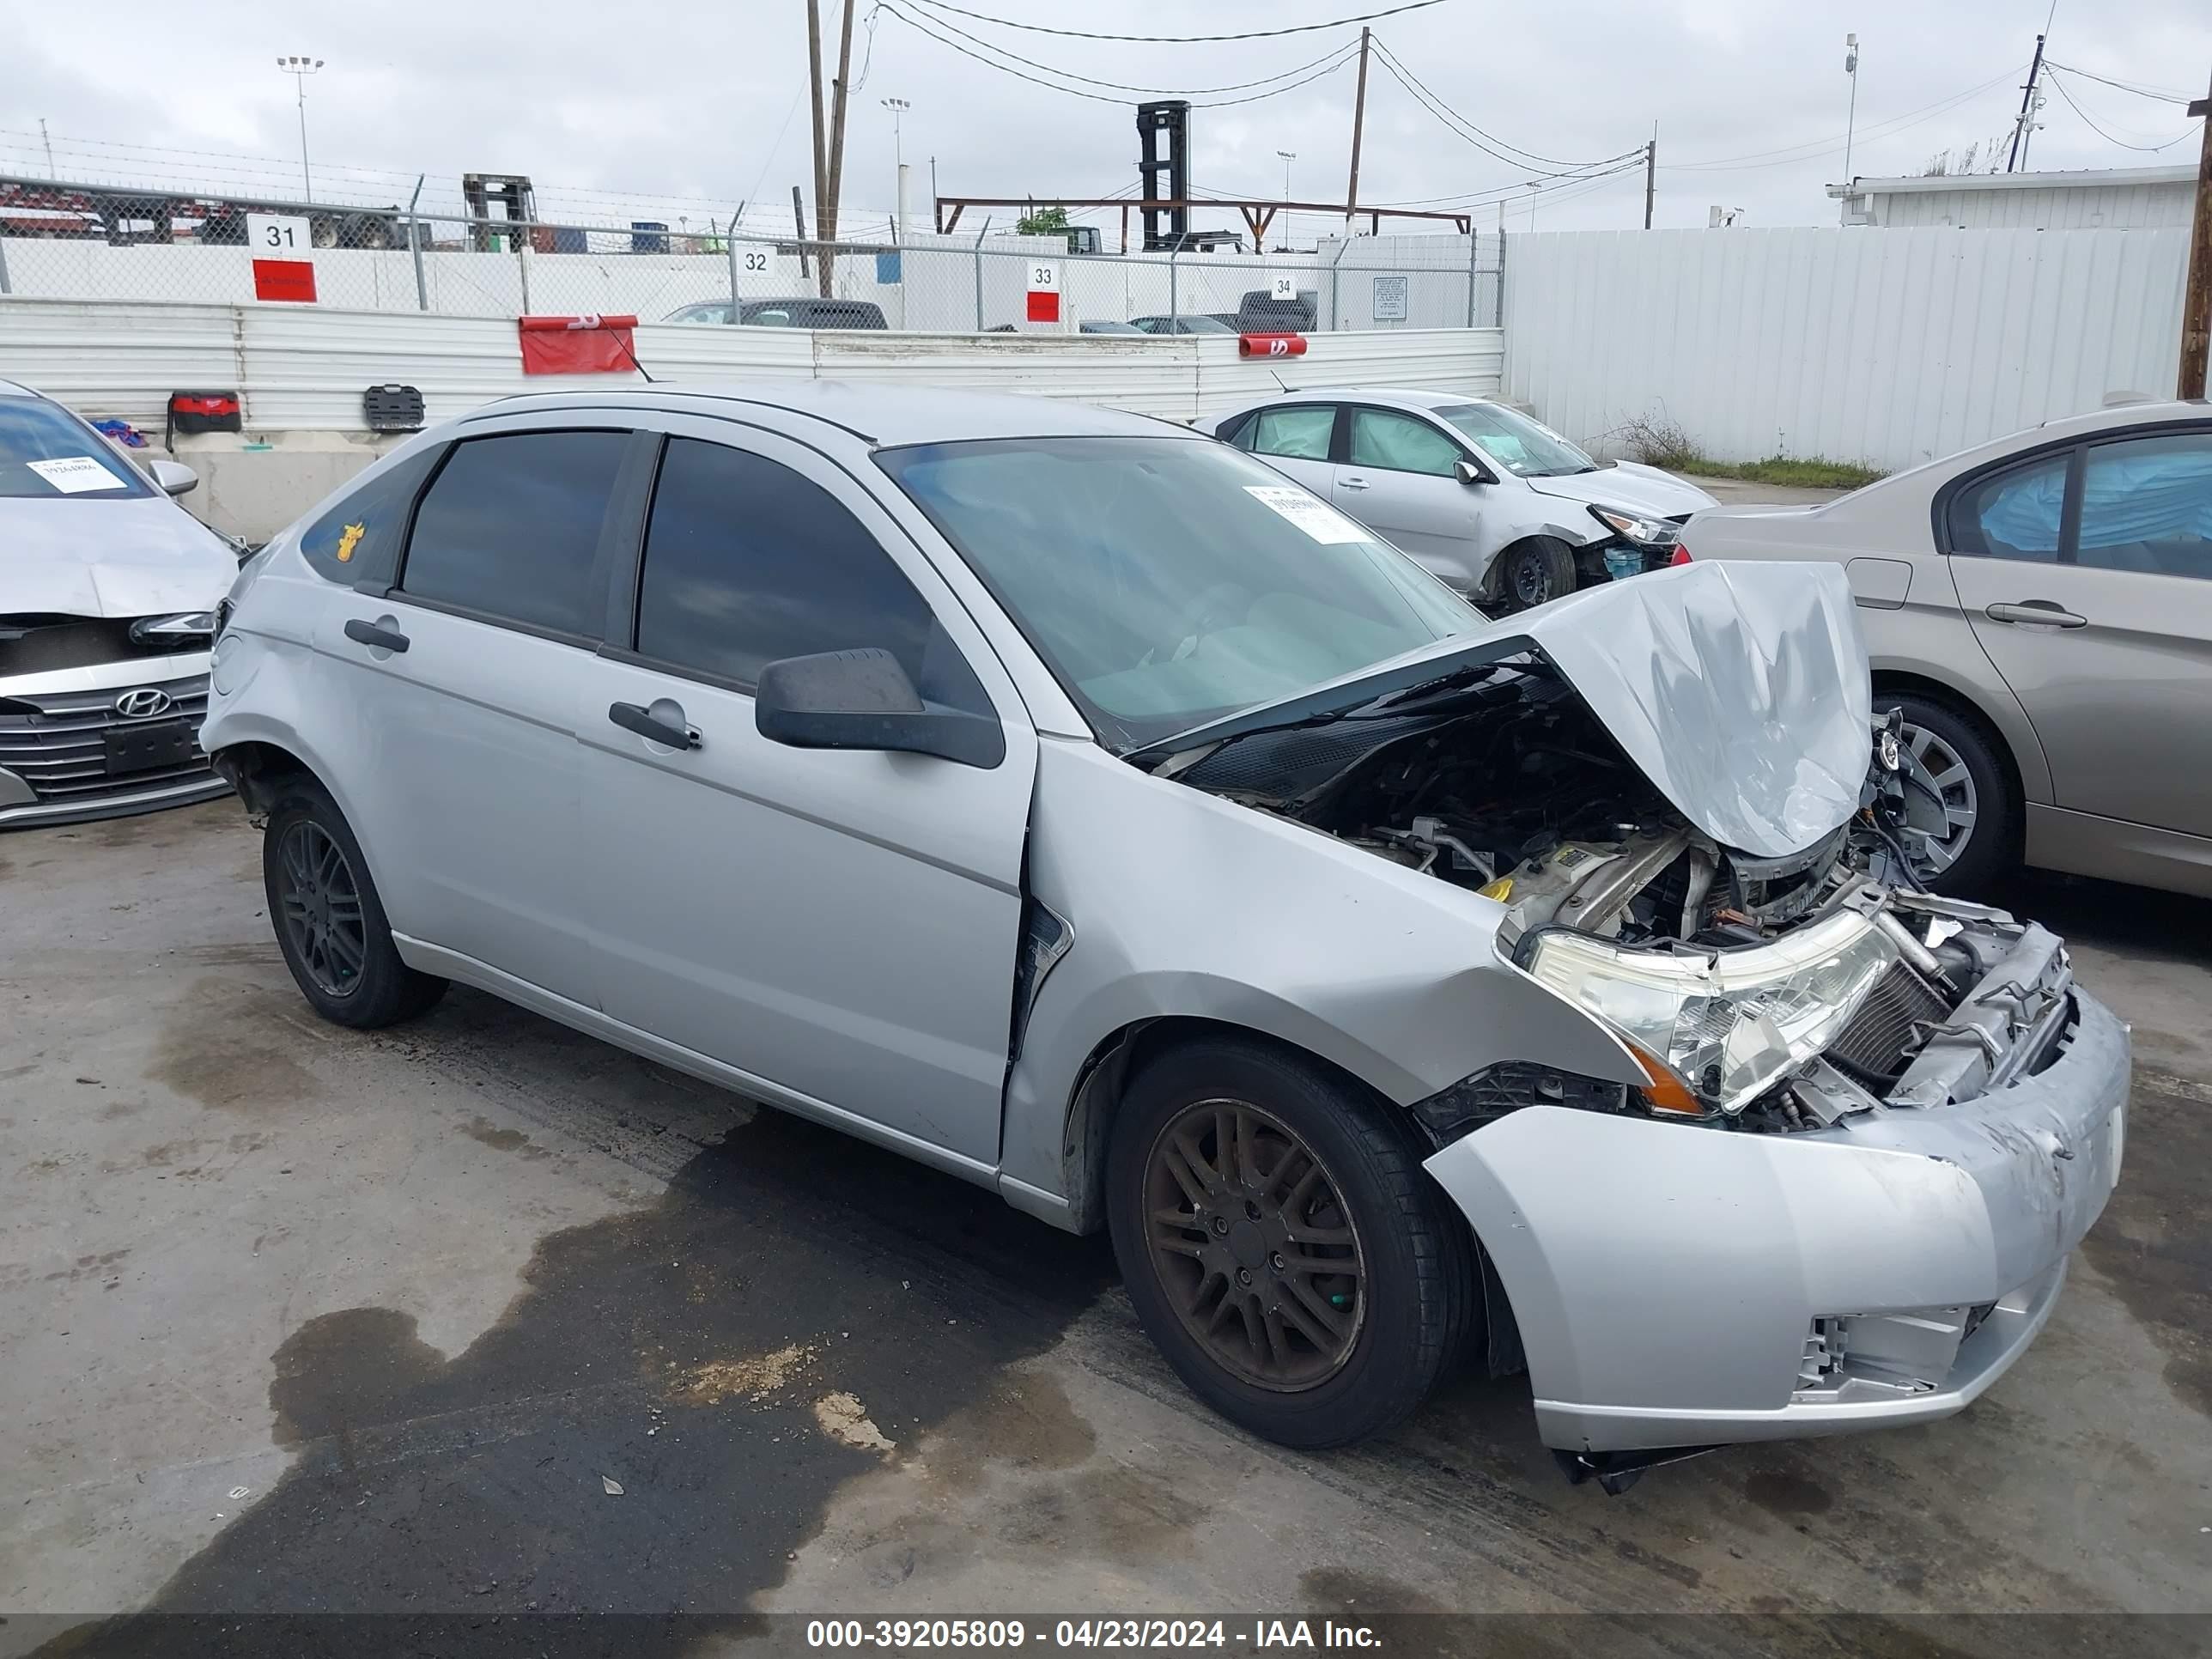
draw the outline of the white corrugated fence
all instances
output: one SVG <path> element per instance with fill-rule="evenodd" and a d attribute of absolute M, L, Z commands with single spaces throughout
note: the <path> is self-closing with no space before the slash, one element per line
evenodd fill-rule
<path fill-rule="evenodd" d="M 2034 230 L 1833 228 L 1547 233 L 1513 235 L 1505 260 L 1506 394 L 1568 435 L 1619 453 L 1624 427 L 1638 417 L 1665 417 L 1714 459 L 1742 461 L 1780 454 L 1903 468 L 2056 416 L 2093 410 L 2113 392 L 2173 394 L 2188 231 L 2185 228 Z"/>

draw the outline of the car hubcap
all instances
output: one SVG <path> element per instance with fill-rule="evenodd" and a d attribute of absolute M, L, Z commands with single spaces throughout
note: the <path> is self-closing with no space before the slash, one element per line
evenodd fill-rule
<path fill-rule="evenodd" d="M 1336 1373 L 1350 1358 L 1364 1322 L 1366 1279 L 1361 1241 L 1331 1175 L 1313 1152 L 1281 1122 L 1245 1102 L 1214 1098 L 1189 1106 L 1164 1127 L 1151 1149 L 1146 1174 L 1146 1239 L 1152 1266 L 1184 1328 L 1217 1364 L 1243 1381 L 1282 1393 L 1310 1389 Z"/>
<path fill-rule="evenodd" d="M 1552 596 L 1548 571 L 1545 562 L 1539 557 L 1525 555 L 1516 562 L 1513 574 L 1513 587 L 1515 597 L 1522 606 L 1531 608 L 1547 602 Z"/>
<path fill-rule="evenodd" d="M 366 939 L 362 901 L 353 871 L 338 844 L 318 824 L 303 820 L 288 829 L 279 849 L 279 909 L 281 924 L 295 956 L 319 989 L 334 997 L 346 996 L 356 988 L 365 963 Z"/>
<path fill-rule="evenodd" d="M 1941 875 L 1960 858 L 1971 839 L 1978 814 L 1978 797 L 1971 772 L 1958 752 L 1937 733 L 1907 722 L 1899 733 L 1907 748 L 1926 769 L 1942 799 L 1948 823 L 1942 832 L 1906 831 L 1906 849 L 1918 873 L 1924 878 Z"/>

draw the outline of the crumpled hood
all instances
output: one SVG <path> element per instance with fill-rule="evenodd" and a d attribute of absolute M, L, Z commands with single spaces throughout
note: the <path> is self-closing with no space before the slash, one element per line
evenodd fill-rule
<path fill-rule="evenodd" d="M 1536 493 L 1576 501 L 1620 508 L 1668 518 L 1717 507 L 1716 498 L 1699 488 L 1656 468 L 1636 463 L 1625 462 L 1589 472 L 1554 477 L 1531 477 L 1523 481 Z"/>
<path fill-rule="evenodd" d="M 0 498 L 0 612 L 120 617 L 212 609 L 226 592 L 238 570 L 236 554 L 222 539 L 164 495 L 107 501 Z"/>
<path fill-rule="evenodd" d="M 1324 712 L 1349 708 L 1534 647 L 1554 665 L 1650 781 L 1692 823 L 1723 846 L 1759 857 L 1782 857 L 1808 847 L 1854 815 L 1871 758 L 1869 666 L 1843 568 L 1829 563 L 1727 562 L 1678 566 L 1591 589 L 1288 699 L 1172 738 L 1146 752 L 1178 754 L 1246 732 Z"/>

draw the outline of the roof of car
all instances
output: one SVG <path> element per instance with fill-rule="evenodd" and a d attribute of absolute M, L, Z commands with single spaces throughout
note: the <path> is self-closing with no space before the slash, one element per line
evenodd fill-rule
<path fill-rule="evenodd" d="M 33 389 L 17 382 L 0 378 L 0 395 L 19 396 L 42 399 L 42 395 Z"/>
<path fill-rule="evenodd" d="M 1396 406 L 1429 410 L 1494 401 L 1468 393 L 1435 389 L 1358 386 L 1307 386 L 1262 400 L 1268 403 L 1305 400 L 1335 400 L 1350 398 L 1385 406 Z"/>
<path fill-rule="evenodd" d="M 1012 437 L 1198 435 L 1176 423 L 1063 398 L 830 380 L 795 380 L 719 386 L 660 385 L 607 392 L 550 392 L 498 400 L 463 420 L 529 412 L 537 408 L 656 408 L 736 414 L 738 406 L 779 410 L 835 426 L 859 437 L 884 446 Z"/>

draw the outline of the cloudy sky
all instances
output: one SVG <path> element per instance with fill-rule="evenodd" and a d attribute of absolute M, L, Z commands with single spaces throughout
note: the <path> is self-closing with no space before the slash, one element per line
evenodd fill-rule
<path fill-rule="evenodd" d="M 58 175 L 272 196 L 296 194 L 301 151 L 293 84 L 274 59 L 301 52 L 326 60 L 307 87 L 307 134 L 319 192 L 374 204 L 404 199 L 422 172 L 426 204 L 454 202 L 462 171 L 527 173 L 547 216 L 623 222 L 633 217 L 726 218 L 740 199 L 783 226 L 793 183 L 811 186 L 804 1 L 383 0 L 272 7 L 221 0 L 154 9 L 0 0 L 0 173 Z M 1361 200 L 1473 206 L 1485 227 L 1556 228 L 1631 228 L 1642 221 L 1642 167 L 1596 177 L 1603 160 L 1638 149 L 1658 126 L 1657 223 L 1704 225 L 1710 204 L 1741 209 L 1752 226 L 1833 222 L 1823 185 L 1844 177 L 1845 33 L 1861 40 L 1853 172 L 1919 173 L 1936 155 L 2002 148 L 2037 32 L 2052 15 L 2048 56 L 2061 65 L 2031 144 L 2037 168 L 2185 164 L 2196 159 L 2195 127 L 2179 104 L 2130 89 L 2202 96 L 2212 70 L 2212 6 L 2202 1 L 1949 0 L 1639 0 L 1536 5 L 1440 0 L 1371 24 L 1403 71 L 1485 137 L 1455 130 L 1378 58 L 1370 71 Z M 1026 196 L 1133 194 L 1135 140 L 1126 94 L 1100 82 L 1192 95 L 1195 183 L 1204 194 L 1281 197 L 1288 149 L 1294 196 L 1340 201 L 1346 180 L 1357 25 L 1216 44 L 1121 43 L 1015 28 L 971 14 L 1065 29 L 1159 35 L 1280 29 L 1381 9 L 1394 0 L 1098 0 L 857 1 L 845 201 L 848 231 L 880 230 L 894 197 L 892 96 L 909 100 L 902 125 L 918 220 L 935 175 L 945 194 Z M 1297 228 L 1304 242 L 1334 222 L 1318 218 Z"/>

